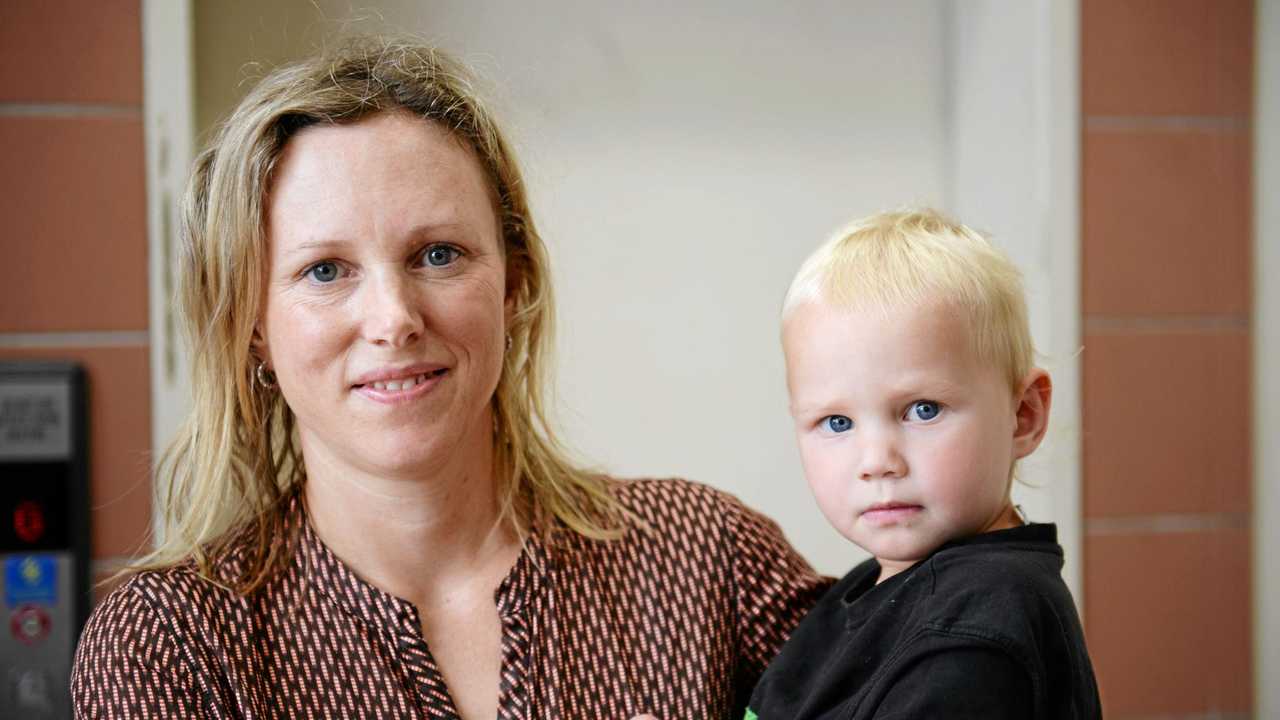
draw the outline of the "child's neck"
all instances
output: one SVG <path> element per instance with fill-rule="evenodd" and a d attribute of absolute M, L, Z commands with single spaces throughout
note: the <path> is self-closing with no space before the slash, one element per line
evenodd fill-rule
<path fill-rule="evenodd" d="M 1008 502 L 997 516 L 975 535 L 1018 527 L 1025 524 L 1018 510 L 1012 502 Z M 876 558 L 880 566 L 880 574 L 875 584 L 879 584 L 914 565 L 919 561 L 895 561 Z"/>
<path fill-rule="evenodd" d="M 1025 524 L 1016 506 L 1010 501 L 991 523 L 976 534 L 981 534 L 994 531 L 1019 527 Z"/>

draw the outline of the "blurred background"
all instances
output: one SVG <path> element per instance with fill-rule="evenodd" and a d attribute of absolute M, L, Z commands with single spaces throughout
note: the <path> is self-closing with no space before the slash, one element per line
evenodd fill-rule
<path fill-rule="evenodd" d="M 931 204 L 990 234 L 1024 271 L 1038 349 L 1057 384 L 1049 442 L 1024 466 L 1016 495 L 1033 520 L 1057 522 L 1068 559 L 1066 578 L 1080 606 L 1108 718 L 1280 718 L 1280 635 L 1279 491 L 1280 390 L 1265 368 L 1280 364 L 1280 296 L 1265 280 L 1280 271 L 1280 0 L 929 0 L 781 3 L 716 0 L 689 3 L 280 0 L 0 0 L 0 240 L 7 271 L 0 286 L 0 359 L 51 358 L 81 362 L 89 381 L 92 574 L 102 580 L 142 550 L 152 522 L 149 469 L 185 412 L 185 361 L 172 314 L 176 208 L 193 155 L 250 86 L 271 68 L 352 32 L 410 32 L 455 53 L 476 69 L 522 159 L 538 223 L 551 248 L 560 313 L 558 402 L 565 433 L 585 463 L 625 476 L 681 476 L 723 487 L 776 518 L 792 542 L 823 572 L 839 575 L 864 556 L 829 529 L 807 492 L 791 437 L 777 327 L 780 299 L 798 263 L 832 231 L 853 217 L 906 204 Z"/>

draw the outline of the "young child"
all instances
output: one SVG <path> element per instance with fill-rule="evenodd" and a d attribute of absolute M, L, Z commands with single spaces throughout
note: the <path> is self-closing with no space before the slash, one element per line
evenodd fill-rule
<path fill-rule="evenodd" d="M 847 574 L 812 610 L 765 672 L 751 697 L 747 719 L 800 720 L 811 718 L 1099 718 L 1100 702 L 1076 609 L 1060 574 L 1064 559 L 1053 524 L 1027 524 L 1009 497 L 1016 462 L 1036 449 L 1045 434 L 1053 386 L 1046 371 L 1033 366 L 1033 350 L 1019 273 L 1007 259 L 973 231 L 931 210 L 881 214 L 855 222 L 814 253 L 800 269 L 784 302 L 783 335 L 791 407 L 806 478 L 826 518 L 842 535 L 875 556 Z"/>

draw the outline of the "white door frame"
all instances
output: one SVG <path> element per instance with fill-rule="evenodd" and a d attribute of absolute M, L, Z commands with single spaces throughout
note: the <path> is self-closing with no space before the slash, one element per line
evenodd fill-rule
<path fill-rule="evenodd" d="M 1024 272 L 1033 332 L 1043 365 L 1050 371 L 1055 385 L 1050 431 L 1043 446 L 1022 465 L 1013 495 L 1034 521 L 1055 521 L 1066 558 L 1063 576 L 1081 609 L 1083 555 L 1081 485 L 1081 386 L 1080 221 L 1079 0 L 973 0 L 942 5 L 948 15 L 947 88 L 952 155 L 949 161 L 949 206 L 959 219 L 993 235 L 995 243 L 1008 251 Z"/>
<path fill-rule="evenodd" d="M 151 441 L 154 468 L 189 409 L 188 364 L 176 315 L 179 205 L 195 152 L 192 0 L 146 0 L 142 2 L 147 209 L 149 274 L 149 319 L 151 394 Z M 153 526 L 160 529 L 153 516 Z"/>

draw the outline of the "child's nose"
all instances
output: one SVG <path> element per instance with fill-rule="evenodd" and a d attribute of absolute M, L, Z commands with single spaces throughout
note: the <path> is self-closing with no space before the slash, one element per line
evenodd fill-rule
<path fill-rule="evenodd" d="M 858 468 L 859 478 L 865 480 L 902 477 L 906 471 L 905 460 L 899 450 L 896 437 L 891 432 L 864 432 L 864 442 Z"/>

